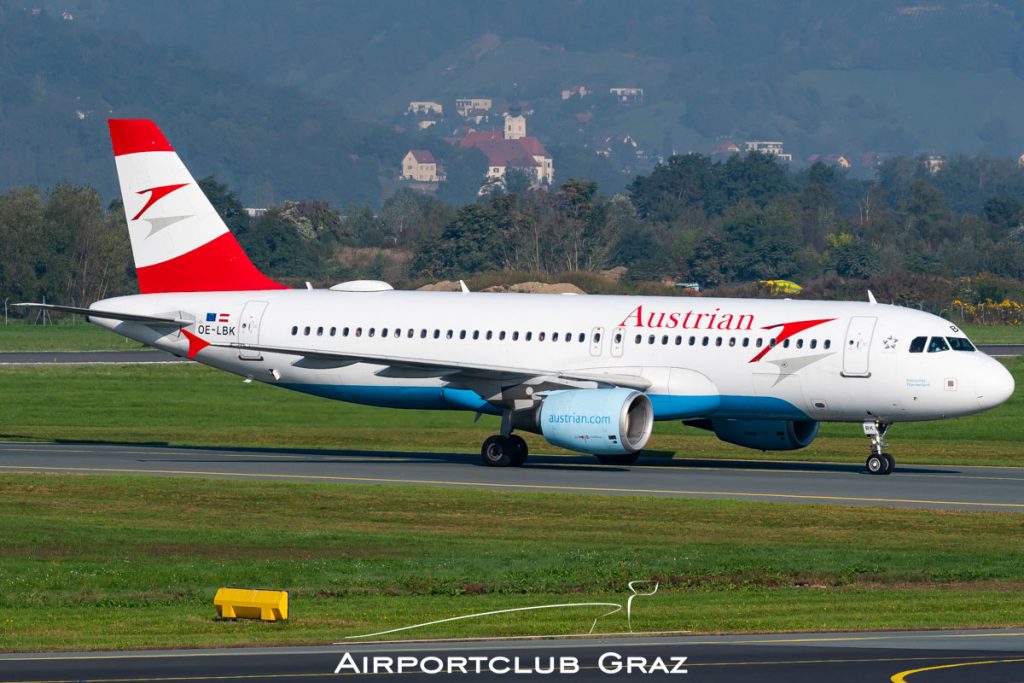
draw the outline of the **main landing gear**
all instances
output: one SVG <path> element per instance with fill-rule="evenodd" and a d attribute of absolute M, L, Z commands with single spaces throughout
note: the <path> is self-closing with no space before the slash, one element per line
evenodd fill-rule
<path fill-rule="evenodd" d="M 494 467 L 521 466 L 526 462 L 528 455 L 528 447 L 524 439 L 518 435 L 512 434 L 505 436 L 498 434 L 486 439 L 481 450 L 482 461 L 485 465 Z"/>
<path fill-rule="evenodd" d="M 895 460 L 891 454 L 884 452 L 884 448 L 888 445 L 884 442 L 884 435 L 892 424 L 877 420 L 863 422 L 863 431 L 871 440 L 870 454 L 866 461 L 866 470 L 873 475 L 889 475 L 895 468 Z"/>

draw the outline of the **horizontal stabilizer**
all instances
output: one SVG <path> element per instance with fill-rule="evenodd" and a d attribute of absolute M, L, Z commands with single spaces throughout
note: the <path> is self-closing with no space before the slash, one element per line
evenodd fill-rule
<path fill-rule="evenodd" d="M 104 311 L 95 309 L 70 306 L 39 303 L 26 303 L 14 303 L 12 306 L 33 309 L 38 309 L 77 314 L 89 317 L 135 322 L 168 325 L 179 327 L 183 327 L 193 324 L 195 321 L 176 318 L 168 318 L 121 312 Z"/>

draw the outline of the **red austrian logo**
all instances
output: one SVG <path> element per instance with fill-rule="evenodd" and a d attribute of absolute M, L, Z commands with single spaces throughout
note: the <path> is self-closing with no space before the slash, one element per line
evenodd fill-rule
<path fill-rule="evenodd" d="M 718 307 L 708 312 L 698 312 L 693 310 L 668 312 L 652 311 L 645 312 L 642 305 L 638 305 L 619 323 L 618 327 L 694 330 L 729 331 L 753 331 L 754 315 L 723 312 Z M 759 362 L 772 348 L 804 330 L 835 320 L 830 318 L 789 322 L 765 326 L 759 329 L 768 330 L 781 329 L 748 363 Z"/>
<path fill-rule="evenodd" d="M 162 198 L 187 185 L 189 183 L 181 183 L 151 188 L 138 191 L 136 194 L 141 195 L 147 193 L 151 193 L 145 204 L 132 219 L 133 221 L 138 219 L 153 205 Z"/>

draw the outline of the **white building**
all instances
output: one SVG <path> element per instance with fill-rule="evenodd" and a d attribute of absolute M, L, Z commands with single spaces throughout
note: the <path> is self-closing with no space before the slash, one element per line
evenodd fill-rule
<path fill-rule="evenodd" d="M 439 103 L 431 101 L 410 101 L 407 113 L 411 115 L 415 115 L 420 114 L 430 116 L 434 115 L 443 116 L 443 105 Z"/>
<path fill-rule="evenodd" d="M 637 87 L 613 87 L 609 89 L 609 93 L 617 99 L 620 104 L 639 104 L 643 103 L 644 97 L 644 89 Z"/>
<path fill-rule="evenodd" d="M 460 116 L 465 117 L 469 116 L 472 112 L 489 112 L 493 105 L 491 98 L 456 98 L 455 103 L 456 111 Z"/>
<path fill-rule="evenodd" d="M 756 152 L 771 155 L 783 161 L 792 162 L 792 154 L 785 153 L 783 149 L 783 141 L 762 141 L 757 140 L 753 141 L 745 141 L 746 152 Z"/>
<path fill-rule="evenodd" d="M 443 182 L 446 178 L 443 170 L 439 170 L 437 162 L 429 150 L 410 150 L 402 160 L 402 179 L 420 182 Z"/>

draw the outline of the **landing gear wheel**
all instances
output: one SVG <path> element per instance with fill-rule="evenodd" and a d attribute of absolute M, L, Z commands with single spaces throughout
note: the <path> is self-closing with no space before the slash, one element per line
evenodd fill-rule
<path fill-rule="evenodd" d="M 895 467 L 895 459 L 891 454 L 887 453 L 883 453 L 882 455 L 886 461 L 886 466 L 884 474 L 888 475 L 894 471 Z"/>
<path fill-rule="evenodd" d="M 518 435 L 512 434 L 508 438 L 514 449 L 511 465 L 518 467 L 522 466 L 526 461 L 528 457 L 528 446 L 525 440 Z"/>
<path fill-rule="evenodd" d="M 635 463 L 640 456 L 640 452 L 633 452 L 635 453 L 607 455 L 595 455 L 599 462 L 606 465 L 630 465 Z"/>
<path fill-rule="evenodd" d="M 881 454 L 871 454 L 866 461 L 866 467 L 869 473 L 873 475 L 879 475 L 886 474 L 887 460 Z"/>
<path fill-rule="evenodd" d="M 493 435 L 484 441 L 481 451 L 481 455 L 483 463 L 488 466 L 495 467 L 506 467 L 514 464 L 514 460 L 518 455 L 518 449 L 514 443 L 510 438 L 499 435 Z"/>

